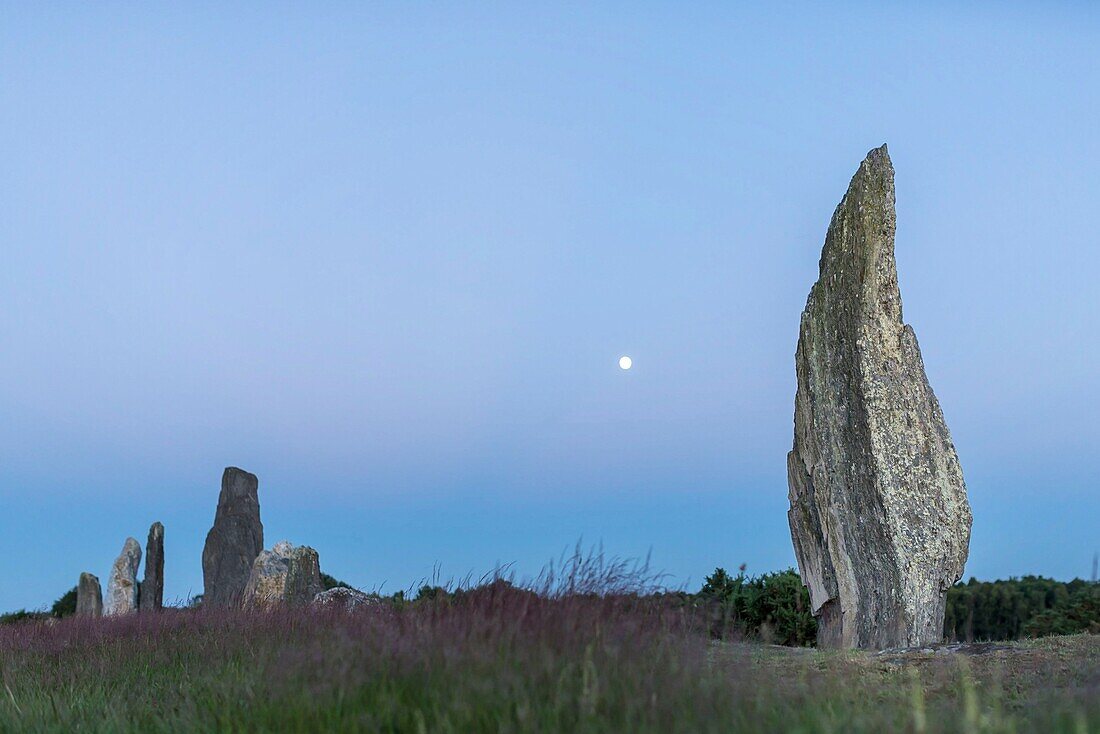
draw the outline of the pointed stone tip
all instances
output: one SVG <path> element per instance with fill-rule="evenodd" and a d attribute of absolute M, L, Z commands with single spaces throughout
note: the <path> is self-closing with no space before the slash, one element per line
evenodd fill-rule
<path fill-rule="evenodd" d="M 873 187 L 878 188 L 893 189 L 894 169 L 888 151 L 887 145 L 883 144 L 879 147 L 871 149 L 866 155 L 853 176 L 849 188 L 849 192 L 861 189 L 870 182 L 877 182 Z"/>
<path fill-rule="evenodd" d="M 889 154 L 887 144 L 883 143 L 882 145 L 869 151 L 865 157 L 865 162 L 871 165 L 879 165 L 884 164 L 888 166 L 892 165 Z"/>

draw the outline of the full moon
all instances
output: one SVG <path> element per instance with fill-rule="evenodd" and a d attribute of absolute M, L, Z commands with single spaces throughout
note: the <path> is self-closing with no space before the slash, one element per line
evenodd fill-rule
<path fill-rule="evenodd" d="M 620 368 L 623 370 L 629 370 L 632 366 L 632 359 L 628 356 L 621 356 L 618 363 Z"/>

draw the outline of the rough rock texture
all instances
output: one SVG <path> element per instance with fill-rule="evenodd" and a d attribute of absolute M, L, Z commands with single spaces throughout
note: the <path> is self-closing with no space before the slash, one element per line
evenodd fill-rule
<path fill-rule="evenodd" d="M 287 540 L 274 545 L 273 551 L 262 551 L 254 562 L 242 599 L 243 606 L 261 608 L 281 604 L 292 606 L 303 606 L 312 602 L 324 589 L 321 579 L 317 551 L 307 546 L 293 546 Z"/>
<path fill-rule="evenodd" d="M 164 559 L 163 550 L 164 526 L 159 522 L 155 522 L 150 528 L 146 545 L 144 578 L 140 587 L 139 600 L 139 609 L 143 611 L 158 610 L 163 607 L 163 585 L 164 581 L 163 570 Z"/>
<path fill-rule="evenodd" d="M 237 605 L 248 581 L 253 564 L 263 547 L 263 531 L 258 500 L 258 481 L 256 476 L 240 469 L 231 467 L 225 469 L 214 524 L 207 536 L 202 558 L 204 578 L 203 606 L 228 607 Z"/>
<path fill-rule="evenodd" d="M 832 218 L 820 260 L 820 278 L 811 290 L 802 318 L 796 357 L 797 383 L 794 450 L 788 455 L 790 526 L 803 582 L 809 588 L 813 612 L 819 617 L 819 646 L 879 649 L 928 645 L 941 640 L 947 589 L 960 578 L 968 553 L 971 515 L 960 465 L 937 399 L 928 384 L 914 331 L 904 324 L 894 256 L 895 214 L 894 171 L 885 145 L 868 153 Z"/>
<path fill-rule="evenodd" d="M 100 581 L 95 575 L 85 572 L 81 572 L 77 588 L 77 602 L 75 615 L 79 616 L 100 617 L 103 613 L 103 602 Z"/>
<path fill-rule="evenodd" d="M 355 589 L 341 587 L 337 587 L 318 593 L 313 600 L 313 604 L 320 607 L 333 608 L 353 609 L 359 607 L 374 606 L 379 603 L 377 599 Z"/>
<path fill-rule="evenodd" d="M 141 562 L 142 552 L 139 542 L 132 537 L 126 539 L 122 551 L 112 567 L 108 582 L 104 613 L 109 616 L 126 614 L 137 610 L 138 595 L 137 572 Z"/>

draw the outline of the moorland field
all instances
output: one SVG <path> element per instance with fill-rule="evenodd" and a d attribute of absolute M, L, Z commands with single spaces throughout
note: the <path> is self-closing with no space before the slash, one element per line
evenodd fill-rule
<path fill-rule="evenodd" d="M 179 608 L 113 618 L 31 617 L 0 626 L 0 730 L 33 732 L 320 731 L 414 732 L 839 732 L 843 731 L 952 732 L 1086 732 L 1100 730 L 1100 635 L 1087 633 L 884 653 L 829 651 L 767 643 L 792 631 L 774 609 L 752 629 L 742 618 L 772 590 L 788 586 L 783 574 L 750 579 L 715 573 L 699 595 L 658 593 L 627 574 L 588 566 L 589 579 L 578 582 L 577 574 L 533 591 L 498 578 L 459 592 L 428 586 L 409 600 L 402 593 L 353 610 L 302 608 L 258 612 Z"/>

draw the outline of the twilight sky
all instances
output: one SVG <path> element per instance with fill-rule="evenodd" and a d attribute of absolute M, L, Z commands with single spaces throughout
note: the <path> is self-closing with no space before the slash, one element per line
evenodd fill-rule
<path fill-rule="evenodd" d="M 581 538 L 619 556 L 652 556 L 653 567 L 694 588 L 717 565 L 760 572 L 794 565 L 786 515 L 797 326 L 831 214 L 866 151 L 887 141 L 897 173 L 898 261 L 906 320 L 914 326 L 966 473 L 975 520 L 967 576 L 1088 575 L 1099 543 L 1100 350 L 1100 6 L 1069 2 L 882 9 L 877 2 L 821 11 L 812 5 L 656 4 L 277 4 L 19 4 L 0 5 L 0 610 L 49 604 L 87 570 L 105 577 L 127 534 L 142 540 L 154 519 L 166 524 L 166 599 L 202 592 L 201 550 L 226 464 L 258 473 L 267 546 L 284 538 L 318 548 L 323 569 L 356 585 L 391 592 L 430 576 L 459 577 L 507 562 L 529 575 Z M 617 369 L 620 354 L 634 357 L 633 371 Z"/>

